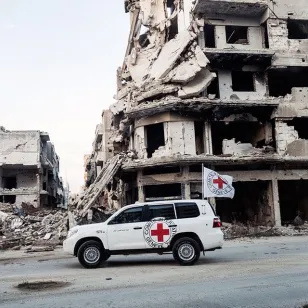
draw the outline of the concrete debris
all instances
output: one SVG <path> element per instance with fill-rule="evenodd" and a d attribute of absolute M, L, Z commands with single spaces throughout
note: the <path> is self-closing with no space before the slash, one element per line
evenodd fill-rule
<path fill-rule="evenodd" d="M 250 155 L 262 155 L 272 153 L 272 155 L 275 151 L 275 149 L 274 148 L 269 146 L 265 146 L 261 148 L 254 148 L 252 144 L 248 143 L 235 142 L 234 138 L 230 140 L 223 140 L 223 146 L 222 153 L 228 155 L 228 154 L 233 155 L 244 156 L 249 154 Z"/>
<path fill-rule="evenodd" d="M 200 72 L 202 68 L 198 63 L 198 62 L 195 56 L 194 58 L 190 59 L 179 64 L 176 68 L 172 70 L 166 78 L 175 83 L 187 83 L 195 78 L 196 74 Z"/>
<path fill-rule="evenodd" d="M 45 246 L 54 247 L 62 242 L 67 235 L 68 227 L 68 213 L 62 210 L 53 210 L 41 208 L 38 212 L 32 205 L 32 211 L 29 204 L 23 207 L 26 209 L 23 213 L 21 210 L 17 211 L 15 207 L 7 204 L 0 203 L 1 212 L 0 213 L 0 249 L 6 249 L 14 247 L 34 245 L 39 246 L 44 246 L 41 250 L 46 250 Z M 27 214 L 35 212 L 35 215 Z"/>
<path fill-rule="evenodd" d="M 171 71 L 174 66 L 176 62 L 184 51 L 193 40 L 196 39 L 196 35 L 193 35 L 189 30 L 184 30 L 178 34 L 175 38 L 166 43 L 163 47 L 157 59 L 154 63 L 151 69 L 150 73 L 150 77 L 151 77 L 157 80 L 162 79 L 167 76 L 167 74 Z"/>
<path fill-rule="evenodd" d="M 85 216 L 92 207 L 100 207 L 100 204 L 97 204 L 98 199 L 100 198 L 102 193 L 106 187 L 112 180 L 115 175 L 120 168 L 124 157 L 123 155 L 117 155 L 110 160 L 101 171 L 97 177 L 92 185 L 86 190 L 72 206 L 73 208 L 75 205 L 77 212 L 78 210 L 77 216 L 81 217 L 85 217 Z"/>
<path fill-rule="evenodd" d="M 159 95 L 173 93 L 177 91 L 178 90 L 178 86 L 172 85 L 157 85 L 159 86 L 150 87 L 153 89 L 149 89 L 151 90 L 141 92 L 141 94 L 137 95 L 135 98 L 137 102 L 141 102 L 141 101 L 155 97 Z"/>
<path fill-rule="evenodd" d="M 207 69 L 202 69 L 195 77 L 194 79 L 184 86 L 179 90 L 178 95 L 180 98 L 186 98 L 193 97 L 197 96 L 207 88 L 214 78 L 216 78 L 216 74 L 211 72 Z"/>
<path fill-rule="evenodd" d="M 280 236 L 289 236 L 308 235 L 308 222 L 303 222 L 300 227 L 296 225 L 291 225 L 280 227 L 258 226 L 246 225 L 238 222 L 233 224 L 222 222 L 222 230 L 224 234 L 225 239 L 230 239 L 250 237 L 257 237 Z"/>

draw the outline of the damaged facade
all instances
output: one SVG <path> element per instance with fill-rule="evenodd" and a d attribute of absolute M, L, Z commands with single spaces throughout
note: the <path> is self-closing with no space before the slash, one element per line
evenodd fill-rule
<path fill-rule="evenodd" d="M 124 62 L 117 72 L 117 101 L 103 115 L 103 121 L 96 133 L 94 148 L 87 167 L 90 190 L 79 201 L 79 207 L 89 198 L 99 206 L 117 206 L 131 203 L 166 199 L 201 198 L 201 164 L 217 171 L 234 177 L 236 194 L 233 200 L 221 199 L 211 200 L 222 220 L 228 222 L 237 221 L 279 226 L 292 220 L 298 215 L 303 219 L 308 219 L 308 196 L 306 192 L 308 185 L 308 132 L 307 128 L 308 106 L 308 11 L 304 0 L 291 2 L 287 0 L 153 0 L 125 0 L 125 10 L 130 16 L 130 34 Z M 103 188 L 93 193 L 97 184 L 99 177 L 104 179 Z"/>
<path fill-rule="evenodd" d="M 0 203 L 20 205 L 25 204 L 30 204 L 37 208 L 42 206 L 57 207 L 63 207 L 65 202 L 62 179 L 59 176 L 59 159 L 51 142 L 47 133 L 38 131 L 7 131 L 2 127 L 0 130 Z"/>

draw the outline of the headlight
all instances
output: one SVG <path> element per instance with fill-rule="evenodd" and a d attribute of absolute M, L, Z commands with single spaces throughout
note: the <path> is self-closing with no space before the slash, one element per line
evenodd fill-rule
<path fill-rule="evenodd" d="M 74 230 L 70 230 L 68 233 L 67 238 L 71 237 L 72 236 L 78 232 L 78 229 L 72 229 Z"/>

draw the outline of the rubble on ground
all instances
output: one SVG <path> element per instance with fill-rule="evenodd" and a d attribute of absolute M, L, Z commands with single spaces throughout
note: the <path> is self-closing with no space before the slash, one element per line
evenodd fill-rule
<path fill-rule="evenodd" d="M 308 235 L 308 222 L 306 222 L 300 226 L 295 225 L 291 224 L 284 226 L 280 227 L 262 226 L 255 226 L 247 224 L 237 222 L 232 224 L 223 222 L 222 225 L 222 229 L 224 236 L 226 240 L 238 238 L 249 237 L 257 237 L 280 236 L 291 236 Z"/>
<path fill-rule="evenodd" d="M 53 250 L 55 246 L 59 245 L 67 235 L 68 227 L 68 213 L 65 211 L 57 209 L 53 209 L 35 208 L 31 203 L 22 203 L 21 206 L 17 206 L 9 204 L 0 203 L 0 249 L 9 249 L 7 248 L 19 249 L 23 246 L 27 246 L 29 251 L 33 251 L 33 246 L 37 247 L 34 251 L 40 250 Z"/>

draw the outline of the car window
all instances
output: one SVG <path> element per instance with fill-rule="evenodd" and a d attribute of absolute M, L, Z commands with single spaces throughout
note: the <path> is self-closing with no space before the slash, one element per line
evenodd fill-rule
<path fill-rule="evenodd" d="M 174 208 L 173 204 L 163 204 L 161 205 L 149 205 L 149 220 L 159 217 L 163 217 L 168 220 L 171 219 L 175 219 L 175 215 Z"/>
<path fill-rule="evenodd" d="M 198 207 L 196 203 L 192 203 L 188 202 L 190 203 L 177 203 L 175 204 L 177 216 L 178 219 L 188 218 L 192 218 L 197 217 L 200 215 L 200 212 Z"/>
<path fill-rule="evenodd" d="M 142 215 L 143 207 L 137 207 L 129 209 L 128 209 L 124 211 L 117 216 L 112 223 L 113 224 L 119 224 L 130 223 L 141 222 L 142 220 Z"/>

